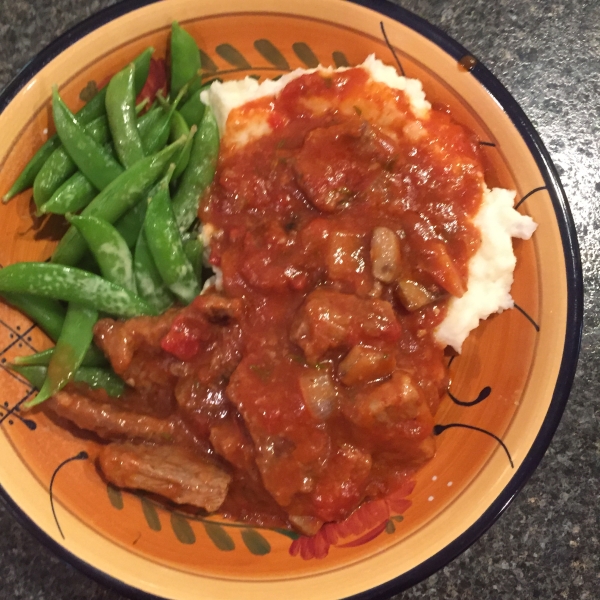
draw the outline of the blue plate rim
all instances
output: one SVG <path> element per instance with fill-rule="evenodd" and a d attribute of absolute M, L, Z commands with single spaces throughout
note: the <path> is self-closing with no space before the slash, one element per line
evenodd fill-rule
<path fill-rule="evenodd" d="M 545 453 L 557 428 L 567 403 L 575 374 L 581 344 L 583 321 L 583 277 L 576 231 L 566 196 L 555 167 L 539 135 L 519 105 L 510 93 L 479 60 L 471 72 L 503 109 L 523 138 L 543 177 L 556 214 L 563 247 L 566 269 L 568 296 L 567 332 L 557 382 L 547 414 L 535 440 L 518 470 L 498 497 L 475 523 L 443 549 L 411 570 L 378 586 L 351 596 L 346 600 L 380 600 L 412 587 L 441 569 L 463 552 L 482 536 L 505 511 L 532 475 Z M 4 110 L 21 89 L 47 64 L 70 46 L 96 29 L 123 15 L 162 0 L 121 0 L 78 23 L 57 38 L 28 62 L 0 94 L 0 113 Z M 13 500 L 0 484 L 0 496 L 22 526 L 56 555 L 99 583 L 135 600 L 166 600 L 165 598 L 144 592 L 109 575 L 71 553 L 45 533 Z M 411 12 L 386 0 L 346 0 L 393 19 L 421 34 L 458 61 L 471 53 L 439 28 Z"/>

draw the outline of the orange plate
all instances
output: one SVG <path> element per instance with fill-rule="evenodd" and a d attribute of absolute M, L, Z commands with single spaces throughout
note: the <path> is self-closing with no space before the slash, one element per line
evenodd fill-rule
<path fill-rule="evenodd" d="M 170 512 L 145 497 L 106 488 L 94 467 L 95 443 L 66 433 L 41 412 L 21 414 L 17 407 L 33 390 L 3 366 L 16 355 L 46 348 L 50 342 L 20 314 L 0 303 L 1 390 L 0 481 L 4 495 L 57 552 L 100 580 L 168 599 L 278 597 L 338 598 L 369 591 L 375 596 L 405 588 L 435 571 L 474 541 L 498 516 L 533 471 L 550 441 L 566 402 L 576 364 L 581 326 L 581 274 L 573 226 L 558 179 L 540 140 L 516 104 L 495 79 L 460 46 L 414 15 L 384 2 L 373 2 L 381 12 L 340 0 L 203 0 L 166 0 L 128 12 L 127 3 L 100 13 L 64 36 L 32 62 L 0 97 L 0 195 L 4 194 L 51 129 L 50 92 L 54 83 L 72 109 L 81 106 L 80 93 L 92 82 L 102 82 L 149 45 L 164 57 L 171 22 L 175 19 L 193 35 L 207 57 L 203 62 L 207 77 L 237 78 L 250 74 L 271 78 L 293 68 L 361 63 L 372 52 L 388 64 L 396 63 L 381 33 L 384 28 L 407 76 L 422 79 L 428 100 L 449 105 L 456 119 L 471 128 L 481 140 L 488 168 L 488 185 L 516 189 L 521 211 L 532 216 L 540 226 L 531 241 L 515 241 L 518 263 L 512 292 L 518 307 L 490 318 L 469 337 L 460 356 L 451 365 L 453 384 L 437 415 L 438 455 L 417 475 L 414 488 L 365 512 L 353 535 L 342 538 L 331 525 L 328 536 L 318 540 L 296 539 L 287 533 Z M 0 208 L 0 264 L 48 258 L 54 245 L 53 228 L 34 219 L 30 209 L 30 190 Z M 266 39 L 278 52 L 264 51 Z"/>

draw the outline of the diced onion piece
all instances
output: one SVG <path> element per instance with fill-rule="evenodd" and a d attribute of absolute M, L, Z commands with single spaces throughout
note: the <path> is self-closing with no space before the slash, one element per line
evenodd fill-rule
<path fill-rule="evenodd" d="M 356 345 L 350 351 L 342 361 L 338 368 L 338 375 L 341 381 L 344 385 L 351 386 L 376 380 L 390 375 L 394 370 L 396 366 L 395 358 L 391 352 L 385 352 L 364 346 Z"/>
<path fill-rule="evenodd" d="M 300 386 L 302 395 L 306 405 L 313 417 L 319 420 L 326 420 L 331 414 L 335 408 L 337 397 L 337 391 L 333 382 L 328 372 L 324 370 L 311 369 L 300 377 Z"/>
<path fill-rule="evenodd" d="M 401 251 L 399 238 L 393 231 L 385 227 L 378 227 L 373 230 L 371 242 L 371 253 L 372 271 L 374 278 L 384 283 L 390 283 L 396 279 L 400 274 L 401 262 Z"/>
<path fill-rule="evenodd" d="M 302 516 L 290 515 L 289 520 L 295 528 L 303 534 L 307 536 L 312 536 L 316 534 L 319 530 L 323 524 L 323 521 L 314 517 L 308 516 Z"/>

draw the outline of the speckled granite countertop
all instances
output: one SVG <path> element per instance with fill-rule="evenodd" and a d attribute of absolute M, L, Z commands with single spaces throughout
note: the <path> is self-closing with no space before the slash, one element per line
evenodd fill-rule
<path fill-rule="evenodd" d="M 600 3 L 596 0 L 452 0 L 395 0 L 400 4 L 440 27 L 484 62 L 516 98 L 542 137 L 558 169 L 572 209 L 580 241 L 586 290 L 583 346 L 575 382 L 566 412 L 544 460 L 522 492 L 491 530 L 454 562 L 416 587 L 396 597 L 404 599 L 552 599 L 595 600 L 600 598 L 600 349 L 600 278 L 597 266 L 600 256 L 600 150 Z M 0 503 L 0 600 L 119 600 L 122 596 L 99 585 L 53 556 L 16 522 Z M 39 51 L 71 26 L 113 2 L 109 0 L 78 1 L 74 0 L 0 0 L 0 89 Z"/>

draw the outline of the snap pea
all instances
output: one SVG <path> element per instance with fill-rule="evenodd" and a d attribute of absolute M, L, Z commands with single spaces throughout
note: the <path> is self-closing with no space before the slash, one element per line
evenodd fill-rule
<path fill-rule="evenodd" d="M 91 388 L 96 389 L 101 388 L 105 390 L 110 397 L 119 398 L 125 390 L 125 384 L 112 370 L 83 366 L 76 370 L 73 377 L 73 381 L 87 384 Z M 13 364 L 10 368 L 28 380 L 32 386 L 40 389 L 42 386 L 47 374 L 47 368 L 44 366 L 31 366 L 19 365 Z"/>
<path fill-rule="evenodd" d="M 127 244 L 128 248 L 133 248 L 136 244 L 141 230 L 142 230 L 147 208 L 147 202 L 143 199 L 133 206 L 114 223 L 115 227 Z"/>
<path fill-rule="evenodd" d="M 164 112 L 160 106 L 155 106 L 147 112 L 140 116 L 137 122 L 137 126 L 140 137 L 142 141 L 142 145 L 146 147 L 148 135 L 149 136 Z"/>
<path fill-rule="evenodd" d="M 173 198 L 173 208 L 178 226 L 181 232 L 187 230 L 197 216 L 200 197 L 213 180 L 217 162 L 219 146 L 219 135 L 216 120 L 211 109 L 207 108 L 194 138 L 188 165 L 181 177 L 175 194 Z"/>
<path fill-rule="evenodd" d="M 65 308 L 61 304 L 55 300 L 27 294 L 9 292 L 5 291 L 0 294 L 7 302 L 22 312 L 39 326 L 55 343 L 61 332 L 66 312 Z"/>
<path fill-rule="evenodd" d="M 195 125 L 199 127 L 206 109 L 206 105 L 200 100 L 200 93 L 204 87 L 209 87 L 208 86 L 204 86 L 190 95 L 189 97 L 179 110 L 189 127 Z"/>
<path fill-rule="evenodd" d="M 37 395 L 23 404 L 24 408 L 30 408 L 43 402 L 62 389 L 67 383 L 73 379 L 75 372 L 80 366 L 84 356 L 93 339 L 93 328 L 98 318 L 98 311 L 74 302 L 70 302 L 67 311 L 62 331 L 50 360 L 44 382 Z"/>
<path fill-rule="evenodd" d="M 59 137 L 55 134 L 44 143 L 28 163 L 10 189 L 2 198 L 5 203 L 18 194 L 33 185 L 36 176 L 52 152 L 61 145 Z M 105 100 L 106 88 L 102 88 L 96 95 L 77 112 L 77 120 L 80 124 L 84 125 L 105 114 Z M 148 75 L 153 48 L 149 47 L 145 50 L 133 61 L 135 65 L 135 84 L 136 94 L 140 92 L 143 87 Z"/>
<path fill-rule="evenodd" d="M 193 37 L 176 23 L 178 22 L 173 22 L 171 30 L 170 55 L 171 84 L 170 89 L 171 96 L 178 95 L 183 86 L 191 80 L 199 71 L 201 67 L 200 53 L 197 45 Z"/>
<path fill-rule="evenodd" d="M 201 72 L 199 71 L 188 81 L 186 94 L 184 97 L 184 103 L 193 95 L 210 85 L 203 82 L 203 77 Z"/>
<path fill-rule="evenodd" d="M 153 128 L 148 133 L 144 141 L 144 147 L 147 154 L 151 154 L 160 150 L 166 145 L 170 135 L 171 127 L 171 121 L 174 113 L 185 91 L 186 87 L 184 86 L 174 101 L 170 104 L 159 95 L 156 96 L 163 109 L 163 113 Z"/>
<path fill-rule="evenodd" d="M 72 175 L 77 172 L 77 166 L 71 158 L 63 146 L 61 144 L 49 157 L 38 173 L 33 184 L 33 196 L 36 207 L 40 207 L 51 198 L 55 191 Z M 110 133 L 106 116 L 101 116 L 85 126 L 83 131 L 99 144 L 104 144 L 110 140 Z"/>
<path fill-rule="evenodd" d="M 145 156 L 136 122 L 134 79 L 135 65 L 130 64 L 112 77 L 107 87 L 106 97 L 105 101 L 108 120 L 116 153 L 122 165 L 126 168 L 130 167 Z"/>
<path fill-rule="evenodd" d="M 52 154 L 41 168 L 34 181 L 33 188 L 33 198 L 38 209 L 45 203 L 51 199 L 62 184 L 66 182 L 71 176 L 77 172 L 77 166 L 61 144 Z M 110 141 L 111 137 L 107 116 L 103 115 L 84 126 L 84 130 L 92 139 L 103 145 Z M 83 200 L 76 201 L 69 196 L 70 201 L 77 205 L 77 208 L 70 209 L 66 207 L 60 211 L 54 209 L 54 205 L 62 207 L 65 203 L 59 194 L 45 212 L 63 214 L 70 210 L 78 210 L 84 206 Z M 140 113 L 149 101 L 145 98 L 136 108 L 136 113 Z M 143 115 L 139 120 L 143 119 Z"/>
<path fill-rule="evenodd" d="M 29 161 L 6 194 L 2 198 L 3 203 L 6 203 L 18 194 L 32 186 L 38 173 L 47 160 L 52 154 L 56 148 L 60 147 L 60 140 L 54 135 L 44 143 Z"/>
<path fill-rule="evenodd" d="M 96 275 L 74 267 L 49 263 L 26 262 L 9 265 L 0 270 L 0 293 L 9 292 L 25 293 L 79 303 L 89 308 L 98 310 L 116 316 L 127 318 L 135 316 L 155 313 L 150 306 L 135 294 Z"/>
<path fill-rule="evenodd" d="M 139 234 L 138 240 L 136 244 L 134 256 L 134 273 L 138 294 L 159 313 L 164 312 L 167 308 L 173 304 L 174 300 L 173 296 L 165 284 L 158 270 L 150 252 L 145 233 L 142 229 Z"/>
<path fill-rule="evenodd" d="M 47 366 L 54 352 L 54 348 L 51 348 L 31 355 L 19 356 L 14 358 L 14 364 L 18 365 L 33 366 Z M 82 366 L 94 366 L 98 367 L 106 365 L 108 361 L 104 355 L 97 346 L 91 345 L 88 349 L 82 361 Z"/>
<path fill-rule="evenodd" d="M 134 284 L 131 252 L 125 241 L 113 225 L 102 219 L 92 216 L 79 216 L 67 215 L 67 219 L 71 225 L 75 226 L 86 242 L 91 252 L 99 265 L 102 276 L 110 282 L 114 283 L 134 293 L 136 289 Z"/>
<path fill-rule="evenodd" d="M 170 140 L 174 140 L 178 139 L 182 136 L 186 136 L 186 143 L 173 159 L 176 166 L 173 175 L 173 179 L 176 180 L 180 177 L 189 162 L 190 155 L 194 137 L 197 130 L 195 125 L 190 129 L 185 120 L 177 110 L 173 115 L 171 123 Z"/>
<path fill-rule="evenodd" d="M 148 77 L 150 66 L 151 58 L 154 51 L 154 47 L 148 47 L 132 61 L 134 65 L 134 87 L 136 96 L 140 93 L 144 86 Z"/>
<path fill-rule="evenodd" d="M 186 141 L 182 138 L 167 147 L 155 155 L 143 159 L 127 170 L 94 198 L 86 208 L 82 211 L 82 215 L 99 217 L 112 224 L 143 198 L 148 191 L 164 172 L 172 157 L 175 153 Z M 59 263 L 67 265 L 77 264 L 85 252 L 86 247 L 85 242 L 77 230 L 71 227 L 60 241 L 51 259 L 52 263 Z"/>
<path fill-rule="evenodd" d="M 194 272 L 198 281 L 199 285 L 202 285 L 203 272 L 203 252 L 204 248 L 201 240 L 195 232 L 182 236 L 183 249 L 194 270 Z"/>
<path fill-rule="evenodd" d="M 82 173 L 78 171 L 68 179 L 57 189 L 49 200 L 39 207 L 38 214 L 44 214 L 48 213 L 59 214 L 73 213 L 78 212 L 87 206 L 97 194 L 97 190 Z M 156 121 L 156 117 L 163 111 L 158 107 L 139 117 L 137 125 L 141 135 L 146 135 Z M 130 245 L 133 246 L 137 237 L 136 232 Z M 106 148 L 112 151 L 112 147 L 109 143 Z M 108 129 L 108 123 L 104 116 L 105 122 Z"/>
<path fill-rule="evenodd" d="M 54 123 L 62 143 L 69 155 L 77 165 L 80 170 L 89 180 L 95 186 L 100 190 L 106 187 L 123 172 L 123 167 L 103 147 L 88 136 L 59 96 L 57 88 L 54 86 L 52 104 Z"/>
<path fill-rule="evenodd" d="M 39 215 L 50 213 L 55 214 L 65 214 L 69 212 L 77 212 L 86 207 L 97 195 L 97 190 L 82 172 L 78 171 L 64 182 L 44 204 L 37 211 Z"/>
<path fill-rule="evenodd" d="M 146 218 L 144 224 L 144 233 L 155 264 L 164 282 L 173 293 L 186 304 L 190 303 L 200 292 L 199 284 L 195 277 L 193 268 L 185 254 L 169 196 L 169 180 L 166 176 L 156 188 L 154 193 L 149 200 Z"/>

